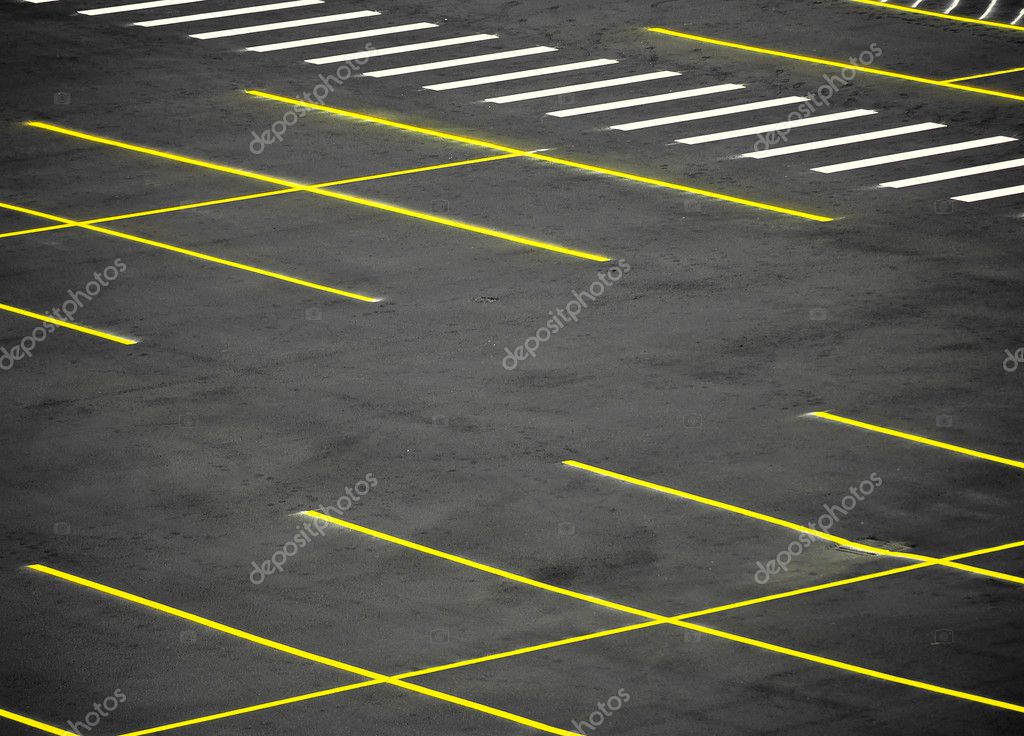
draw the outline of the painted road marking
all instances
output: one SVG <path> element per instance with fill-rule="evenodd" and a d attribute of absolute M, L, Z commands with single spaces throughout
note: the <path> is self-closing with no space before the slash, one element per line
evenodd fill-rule
<path fill-rule="evenodd" d="M 907 552 L 897 552 L 856 542 L 783 519 L 742 507 L 637 478 L 573 460 L 563 461 L 565 465 L 655 491 L 688 500 L 794 531 L 802 534 L 827 540 L 837 544 L 884 557 L 930 562 L 1019 585 L 1024 585 L 1024 577 L 1011 575 L 997 571 L 961 564 L 957 562 L 943 562 L 934 557 Z"/>
<path fill-rule="evenodd" d="M 484 101 L 498 104 L 504 104 L 579 92 L 619 86 L 679 76 L 681 72 L 667 71 L 659 71 L 650 73 L 640 74 L 597 81 L 544 89 L 521 93 L 485 99 Z"/>
<path fill-rule="evenodd" d="M 657 27 L 653 27 L 646 30 L 656 33 L 735 49 L 837 68 L 851 69 L 866 74 L 872 74 L 955 90 L 1019 101 L 1024 101 L 1024 96 L 950 82 L 904 74 L 871 67 L 780 51 L 685 33 Z"/>
<path fill-rule="evenodd" d="M 611 126 L 610 130 L 629 131 L 678 123 L 743 113 L 763 109 L 794 104 L 807 101 L 808 97 L 798 96 L 789 96 L 779 98 L 719 108 L 698 111 L 690 113 L 645 120 Z"/>
<path fill-rule="evenodd" d="M 1003 188 L 952 197 L 953 200 L 965 202 L 976 202 L 1024 194 L 1024 185 L 1017 185 Z"/>
<path fill-rule="evenodd" d="M 1024 72 L 1024 67 L 1014 68 L 989 72 L 946 80 L 946 81 L 953 82 L 967 81 L 975 79 L 987 78 L 991 77 Z M 1024 30 L 1024 28 L 1020 28 L 1020 30 Z"/>
<path fill-rule="evenodd" d="M 855 3 L 905 12 L 940 18 L 948 20 L 973 24 L 978 24 L 997 28 L 1020 31 L 1024 30 L 1024 28 L 1014 25 L 950 14 L 926 10 L 894 4 L 890 4 L 873 0 L 850 0 Z"/>
<path fill-rule="evenodd" d="M 123 345 L 135 345 L 138 341 L 80 325 L 51 317 L 47 315 L 26 310 L 9 305 L 0 303 L 1 310 L 53 325 L 108 340 Z"/>
<path fill-rule="evenodd" d="M 386 683 L 430 697 L 549 733 L 565 736 L 579 736 L 574 732 L 567 731 L 473 701 L 404 681 L 363 668 L 306 651 L 164 604 L 43 565 L 33 564 L 27 568 L 122 600 L 128 601 L 255 644 L 365 678 L 374 683 Z"/>
<path fill-rule="evenodd" d="M 924 148 L 890 155 L 878 156 L 825 166 L 810 169 L 816 172 L 829 174 L 911 160 L 984 147 L 1016 141 L 1018 139 L 1007 136 L 994 136 L 986 138 L 952 144 Z"/>
<path fill-rule="evenodd" d="M 799 144 L 743 154 L 743 157 L 759 159 L 800 153 L 815 150 L 904 135 L 947 127 L 943 124 L 935 123 L 922 123 L 918 124 L 897 127 L 860 134 L 851 135 Z"/>
<path fill-rule="evenodd" d="M 381 56 L 408 53 L 417 51 L 496 39 L 498 36 L 490 34 L 477 34 L 406 45 L 373 49 L 366 49 L 356 52 L 304 60 L 308 63 L 319 65 L 340 62 L 373 58 Z"/>
<path fill-rule="evenodd" d="M 610 258 L 500 231 L 366 198 L 332 191 L 279 178 L 166 152 L 39 122 L 30 122 L 29 126 L 92 142 L 237 176 L 295 189 L 321 196 L 396 214 L 535 248 L 592 261 L 607 262 Z M 528 152 L 509 151 L 523 155 L 535 155 Z"/>
<path fill-rule="evenodd" d="M 22 724 L 46 733 L 53 734 L 57 736 L 79 736 L 72 732 L 61 729 L 31 718 L 18 714 L 8 710 L 0 709 L 0 717 Z M 30 2 L 45 2 L 50 0 L 27 0 Z"/>
<path fill-rule="evenodd" d="M 317 512 L 311 510 L 307 515 L 381 540 L 499 577 L 567 597 L 654 621 L 706 634 L 716 638 L 728 640 L 755 648 L 894 683 L 1008 710 L 1024 713 L 1024 706 L 894 675 L 756 639 L 666 616 L 546 583 L 407 540 Z"/>
<path fill-rule="evenodd" d="M 252 200 L 268 197 L 304 192 L 302 188 L 287 188 L 192 203 L 98 218 L 87 220 L 74 224 L 61 224 L 0 233 L 0 239 L 24 235 L 78 227 L 81 224 L 97 224 L 175 212 Z M 502 160 L 517 158 L 518 154 L 503 154 L 492 156 L 424 166 L 414 168 L 336 180 L 315 184 L 313 188 L 327 188 L 368 181 L 434 171 Z"/>
<path fill-rule="evenodd" d="M 206 40 L 252 34 L 284 29 L 335 22 L 380 15 L 380 11 L 355 11 L 295 20 L 240 27 L 202 33 L 192 34 L 190 37 L 202 40 Z"/>
<path fill-rule="evenodd" d="M 364 73 L 362 76 L 380 78 L 462 66 L 471 65 L 512 58 L 517 58 L 525 56 L 558 51 L 557 48 L 546 46 L 539 46 L 522 49 L 472 56 L 399 67 Z"/>
<path fill-rule="evenodd" d="M 596 59 L 586 61 L 545 67 L 481 77 L 425 86 L 424 89 L 439 91 L 463 88 L 560 73 L 619 63 L 615 59 Z"/>
<path fill-rule="evenodd" d="M 284 2 L 238 8 L 227 10 L 145 21 L 133 23 L 134 26 L 149 27 L 172 25 L 205 20 L 268 12 L 292 8 L 323 4 L 323 0 L 289 0 Z"/>
<path fill-rule="evenodd" d="M 946 171 L 933 174 L 880 183 L 879 187 L 892 188 L 903 188 L 920 185 L 978 175 L 1015 168 L 1024 167 L 1024 158 L 1019 158 L 1006 161 Z"/>
<path fill-rule="evenodd" d="M 261 53 L 330 43 L 340 41 L 396 34 L 438 27 L 436 23 L 422 22 L 363 30 L 319 37 L 301 39 L 255 46 L 245 48 L 246 51 L 257 52 Z"/>
<path fill-rule="evenodd" d="M 922 444 L 1018 468 L 1024 468 L 1024 462 L 1019 461 L 981 452 L 916 435 L 903 432 L 845 417 L 824 411 L 813 412 L 808 415 L 886 435 L 892 436 Z"/>
<path fill-rule="evenodd" d="M 831 222 L 834 218 L 734 196 L 699 188 L 566 159 L 558 158 L 537 152 L 526 151 L 483 140 L 408 124 L 344 109 L 311 103 L 275 94 L 254 90 L 246 90 L 246 94 L 290 105 L 303 105 L 310 108 L 351 119 L 383 125 L 389 127 L 445 140 L 502 151 L 569 168 L 662 188 L 689 193 L 754 208 L 818 222 Z"/>
<path fill-rule="evenodd" d="M 787 120 L 775 123 L 738 129 L 723 131 L 715 133 L 678 139 L 674 142 L 690 145 L 693 145 L 724 140 L 770 132 L 787 131 L 792 129 L 834 122 L 876 114 L 878 111 L 859 109 L 854 110 L 817 116 L 791 121 Z"/>
<path fill-rule="evenodd" d="M 31 215 L 41 218 L 62 223 L 184 255 L 236 269 L 241 270 L 317 290 L 360 301 L 374 303 L 382 300 L 352 292 L 341 290 L 237 262 L 182 248 L 158 241 L 133 235 L 99 226 L 76 221 L 35 210 L 0 202 L 0 208 Z"/>
<path fill-rule="evenodd" d="M 735 84 L 721 84 L 718 85 L 628 99 L 619 100 L 607 103 L 564 109 L 548 112 L 547 115 L 557 117 L 570 117 L 641 106 L 675 100 L 684 99 L 744 89 L 745 85 Z"/>
<path fill-rule="evenodd" d="M 206 0 L 148 0 L 150 1 L 122 5 L 110 6 L 93 9 L 78 11 L 78 14 L 90 16 L 94 16 L 165 7 L 199 2 L 203 2 Z"/>

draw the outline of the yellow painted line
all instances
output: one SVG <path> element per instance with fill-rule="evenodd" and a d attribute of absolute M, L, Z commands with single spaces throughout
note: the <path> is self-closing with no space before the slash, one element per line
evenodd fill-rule
<path fill-rule="evenodd" d="M 607 262 L 610 258 L 500 231 L 495 229 L 476 225 L 366 198 L 336 192 L 275 177 L 144 147 L 39 122 L 29 122 L 29 126 L 101 144 L 237 176 L 252 179 L 375 209 L 523 245 L 592 261 Z"/>
<path fill-rule="evenodd" d="M 119 736 L 145 736 L 209 722 L 242 715 L 333 695 L 383 683 L 380 679 L 360 682 L 326 690 L 318 691 L 218 713 L 122 734 Z"/>
<path fill-rule="evenodd" d="M 546 155 L 540 152 L 523 150 L 484 140 L 413 125 L 330 106 L 320 105 L 261 91 L 246 90 L 247 94 L 265 99 L 292 105 L 299 104 L 309 108 L 365 122 L 369 122 L 436 138 L 500 151 L 569 168 L 613 177 L 662 188 L 689 193 L 723 201 L 819 222 L 831 222 L 833 218 L 690 186 L 643 176 L 626 172 Z"/>
<path fill-rule="evenodd" d="M 164 604 L 44 565 L 34 564 L 27 568 L 107 595 L 134 603 L 252 643 L 366 678 L 371 681 L 384 683 L 516 723 L 544 732 L 566 736 L 577 736 L 572 732 L 545 724 L 470 700 L 388 676 L 360 667 L 309 652 Z"/>
<path fill-rule="evenodd" d="M 674 618 L 552 585 L 455 555 L 314 511 L 307 511 L 306 515 L 388 542 L 497 576 L 574 599 L 589 602 L 609 609 L 632 614 L 649 620 L 703 633 L 713 637 L 724 639 L 756 648 L 897 684 L 1012 711 L 1024 713 L 1024 706 L 1013 703 L 895 675 L 791 648 Z"/>
<path fill-rule="evenodd" d="M 26 310 L 0 303 L 0 309 L 5 311 L 64 328 L 104 339 L 123 345 L 135 345 L 139 341 L 122 337 L 51 317 L 47 315 Z"/>
<path fill-rule="evenodd" d="M 826 419 L 835 422 L 879 433 L 977 458 L 1018 468 L 1024 468 L 1024 462 L 977 451 L 924 437 L 899 431 L 822 411 L 810 413 L 810 416 Z"/>
<path fill-rule="evenodd" d="M 259 199 L 274 196 L 304 192 L 303 188 L 288 187 L 269 191 L 148 210 L 98 218 L 81 221 L 81 224 L 100 224 L 123 220 L 170 213 Z M 325 182 L 311 186 L 311 188 L 325 188 L 413 174 L 515 158 L 516 154 L 499 155 L 375 174 Z M 79 225 L 61 224 L 0 233 L 0 239 L 31 234 L 78 227 Z"/>
<path fill-rule="evenodd" d="M 946 80 L 948 82 L 957 82 L 975 79 L 985 78 L 1015 73 L 1024 72 L 1024 67 L 1018 67 L 1009 69 L 1002 70 L 978 74 Z M 1020 28 L 1019 30 L 1024 30 L 1024 28 Z"/>
<path fill-rule="evenodd" d="M 1024 577 L 1017 576 L 964 564 L 957 562 L 948 562 L 934 557 L 907 552 L 897 552 L 864 544 L 783 519 L 703 496 L 573 460 L 566 460 L 562 464 L 595 474 L 692 501 L 822 539 L 851 548 L 881 556 L 914 560 L 932 563 L 1024 586 Z"/>
<path fill-rule="evenodd" d="M 972 18 L 964 16 L 955 15 L 905 6 L 885 3 L 874 0 L 850 0 L 857 3 L 892 10 L 961 22 L 1017 31 L 1024 31 L 1024 27 L 998 22 Z"/>
<path fill-rule="evenodd" d="M 686 33 L 658 27 L 650 27 L 648 31 L 675 37 L 751 52 L 838 68 L 850 69 L 860 72 L 904 80 L 912 82 L 1018 101 L 1024 101 L 1024 96 L 964 85 L 946 81 L 921 77 L 833 60 L 786 52 Z"/>
<path fill-rule="evenodd" d="M 73 732 L 67 731 L 25 716 L 4 709 L 0 709 L 0 717 L 22 724 L 46 733 L 55 734 L 58 736 L 77 736 Z"/>
<path fill-rule="evenodd" d="M 379 303 L 380 299 L 348 291 L 341 290 L 260 268 L 172 245 L 158 241 L 133 235 L 99 226 L 76 221 L 50 214 L 6 203 L 0 202 L 0 208 L 32 215 L 45 219 L 59 222 L 92 231 L 188 256 L 202 260 L 249 272 L 312 289 L 318 290 L 364 302 Z"/>
<path fill-rule="evenodd" d="M 457 669 L 614 636 L 663 625 L 661 621 L 646 620 L 639 623 L 604 630 L 449 663 L 394 675 L 395 679 L 408 679 L 450 670 Z M 683 620 L 814 592 L 853 584 L 937 565 L 937 562 L 920 563 L 803 588 L 786 592 L 714 607 L 677 615 L 674 619 Z M 243 708 L 127 734 L 120 736 L 138 736 L 170 730 L 190 725 L 276 707 L 303 700 L 325 697 L 349 690 L 381 683 L 368 681 L 354 685 L 311 693 L 304 695 Z M 943 559 L 951 561 L 1003 551 L 1024 546 L 1024 540 L 994 547 L 962 553 Z"/>

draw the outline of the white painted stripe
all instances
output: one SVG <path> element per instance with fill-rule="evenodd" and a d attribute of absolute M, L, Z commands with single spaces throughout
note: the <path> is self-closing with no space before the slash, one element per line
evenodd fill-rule
<path fill-rule="evenodd" d="M 655 72 L 616 78 L 599 81 L 538 90 L 510 95 L 485 99 L 484 101 L 498 104 L 502 104 L 574 93 L 578 92 L 625 85 L 677 76 L 682 73 L 670 71 Z"/>
<path fill-rule="evenodd" d="M 701 111 L 673 116 L 658 118 L 611 126 L 612 130 L 628 131 L 695 120 L 735 114 L 807 101 L 808 97 L 792 96 L 738 105 Z"/>
<path fill-rule="evenodd" d="M 244 50 L 261 53 L 296 48 L 370 37 L 389 35 L 438 27 L 437 24 L 425 22 L 371 29 L 319 37 L 302 39 L 284 42 L 248 47 Z"/>
<path fill-rule="evenodd" d="M 587 61 L 539 68 L 483 77 L 474 78 L 433 85 L 425 86 L 424 89 L 438 91 L 477 86 L 506 81 L 541 76 L 619 63 L 615 60 L 611 59 L 597 59 Z"/>
<path fill-rule="evenodd" d="M 220 18 L 259 13 L 322 4 L 324 0 L 287 0 L 289 1 L 270 4 L 237 8 L 228 10 L 183 16 L 178 16 L 167 18 L 133 23 L 134 26 L 147 27 L 153 27 L 171 25 Z"/>
<path fill-rule="evenodd" d="M 321 24 L 380 15 L 380 11 L 353 11 L 355 12 L 342 13 L 281 22 L 240 27 L 195 34 L 190 34 L 192 38 L 205 40 L 237 36 L 298 27 Z"/>
<path fill-rule="evenodd" d="M 722 84 L 719 85 L 622 100 L 600 104 L 559 110 L 546 113 L 548 115 L 558 117 L 570 117 L 639 106 L 724 92 L 745 89 L 744 85 L 736 84 Z"/>
<path fill-rule="evenodd" d="M 436 41 L 373 49 L 368 49 L 351 53 L 304 60 L 312 64 L 324 64 L 372 58 L 380 56 L 413 52 L 416 51 L 495 39 L 498 35 L 486 34 L 473 35 L 444 39 Z"/>
<path fill-rule="evenodd" d="M 363 76 L 379 78 L 461 66 L 470 65 L 505 59 L 558 51 L 558 48 L 543 46 L 453 59 L 421 64 L 398 67 L 364 73 Z"/>
<path fill-rule="evenodd" d="M 919 149 L 892 155 L 875 157 L 815 168 L 810 170 L 821 173 L 834 173 L 921 158 L 977 148 L 1014 141 L 1017 139 L 1006 136 L 996 136 L 960 143 Z"/>
<path fill-rule="evenodd" d="M 54 2 L 57 0 L 25 0 L 25 2 L 28 2 L 34 4 L 41 4 L 50 2 Z"/>
<path fill-rule="evenodd" d="M 1006 161 L 952 170 L 926 175 L 881 183 L 879 187 L 892 188 L 903 188 L 936 182 L 978 175 L 1015 168 L 1024 167 L 1024 158 L 1019 158 Z"/>
<path fill-rule="evenodd" d="M 843 112 L 811 117 L 793 121 L 788 120 L 775 123 L 726 131 L 676 140 L 675 142 L 689 145 L 693 145 L 730 139 L 784 130 L 828 123 L 876 114 L 875 110 L 858 109 Z"/>
<path fill-rule="evenodd" d="M 743 157 L 758 159 L 800 153 L 808 151 L 841 146 L 902 135 L 909 134 L 947 127 L 943 124 L 935 123 L 922 123 L 859 134 L 827 139 L 743 154 Z"/>
<path fill-rule="evenodd" d="M 151 1 L 123 5 L 111 6 L 94 9 L 89 9 L 77 12 L 79 14 L 93 16 L 156 8 L 201 2 L 206 0 L 149 0 Z"/>
<path fill-rule="evenodd" d="M 1017 185 L 1015 186 L 963 195 L 953 197 L 950 199 L 966 202 L 974 202 L 1016 195 L 1020 194 L 1024 194 L 1024 185 Z"/>

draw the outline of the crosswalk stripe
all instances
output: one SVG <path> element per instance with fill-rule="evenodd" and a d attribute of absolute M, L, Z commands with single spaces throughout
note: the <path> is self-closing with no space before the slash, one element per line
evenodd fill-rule
<path fill-rule="evenodd" d="M 685 90 L 643 97 L 620 100 L 607 103 L 558 110 L 546 113 L 546 115 L 558 117 L 570 117 L 640 106 L 674 100 L 683 99 L 744 89 L 744 85 L 736 84 L 723 84 L 712 86 Z"/>
<path fill-rule="evenodd" d="M 851 144 L 926 131 L 946 127 L 944 124 L 934 123 L 917 124 L 822 140 L 747 153 L 741 156 L 748 158 L 760 159 L 800 153 L 808 151 L 847 145 Z"/>
<path fill-rule="evenodd" d="M 557 47 L 539 46 L 522 49 L 451 59 L 440 61 L 392 68 L 364 73 L 363 76 L 378 78 L 394 76 L 482 63 L 525 56 L 558 51 Z"/>
<path fill-rule="evenodd" d="M 814 168 L 810 170 L 821 173 L 835 173 L 927 157 L 1015 141 L 1016 138 L 1005 136 L 995 136 L 987 138 L 946 145 L 924 148 L 891 155 L 874 157 Z"/>
<path fill-rule="evenodd" d="M 1024 167 L 1024 157 L 1000 162 L 957 169 L 926 175 L 881 183 L 879 187 L 890 188 L 903 188 L 942 181 L 978 175 L 1015 168 Z"/>
<path fill-rule="evenodd" d="M 248 47 L 244 50 L 259 53 L 326 44 L 334 42 L 395 34 L 438 27 L 436 23 L 420 22 L 410 24 L 388 27 L 370 29 L 326 36 L 311 38 Z"/>
<path fill-rule="evenodd" d="M 79 11 L 78 14 L 92 16 L 111 14 L 139 10 L 144 10 L 199 2 L 203 2 L 206 0 L 148 0 L 150 1 L 121 5 L 104 7 Z"/>
<path fill-rule="evenodd" d="M 674 142 L 683 144 L 693 145 L 724 140 L 770 132 L 774 132 L 828 123 L 870 115 L 877 114 L 875 110 L 859 109 L 817 116 L 791 121 L 787 120 L 775 123 L 737 129 L 680 139 Z"/>
<path fill-rule="evenodd" d="M 367 59 L 387 55 L 400 54 L 429 49 L 496 39 L 498 35 L 488 34 L 471 35 L 400 46 L 370 49 L 366 49 L 356 52 L 304 60 L 308 63 L 320 65 L 347 61 Z"/>
<path fill-rule="evenodd" d="M 952 197 L 953 200 L 965 202 L 974 202 L 987 200 L 1022 194 L 1024 194 L 1024 184 L 1008 187 Z"/>
<path fill-rule="evenodd" d="M 330 15 L 318 16 L 309 18 L 233 28 L 194 34 L 189 37 L 204 40 L 237 36 L 298 27 L 321 24 L 380 15 L 380 11 L 355 11 Z"/>
<path fill-rule="evenodd" d="M 424 89 L 439 91 L 463 88 L 519 79 L 541 76 L 619 63 L 615 59 L 596 59 L 586 61 L 546 67 L 462 80 L 439 84 L 425 86 Z"/>
<path fill-rule="evenodd" d="M 671 71 L 660 71 L 598 81 L 538 90 L 527 92 L 485 99 L 484 101 L 498 104 L 502 104 L 574 93 L 649 81 L 677 76 L 682 73 Z"/>
<path fill-rule="evenodd" d="M 800 96 L 792 96 L 762 101 L 671 116 L 639 121 L 619 125 L 609 126 L 612 130 L 629 131 L 695 120 L 735 114 L 807 101 L 808 98 Z"/>
<path fill-rule="evenodd" d="M 313 5 L 323 4 L 324 0 L 287 0 L 289 1 L 264 5 L 250 6 L 219 11 L 138 22 L 131 24 L 142 27 L 155 27 L 243 15 L 260 13 Z"/>

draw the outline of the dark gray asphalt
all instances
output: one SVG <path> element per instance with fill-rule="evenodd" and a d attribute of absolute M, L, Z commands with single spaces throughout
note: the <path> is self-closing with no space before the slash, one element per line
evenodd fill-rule
<path fill-rule="evenodd" d="M 372 7 L 383 24 L 444 21 L 443 34 L 499 33 L 487 51 L 546 44 L 560 48 L 542 64 L 614 57 L 616 67 L 502 83 L 501 94 L 670 68 L 684 75 L 643 86 L 506 105 L 482 103 L 491 87 L 429 92 L 426 77 L 351 78 L 326 104 L 835 218 L 827 224 L 528 160 L 508 160 L 345 185 L 335 190 L 626 261 L 631 272 L 512 372 L 501 361 L 609 266 L 302 192 L 110 223 L 109 228 L 384 299 L 366 304 L 77 228 L 1 239 L 0 303 L 40 312 L 56 307 L 119 258 L 126 269 L 77 314 L 79 324 L 140 340 L 130 347 L 59 329 L 0 378 L 3 395 L 0 535 L 0 708 L 65 730 L 119 690 L 126 699 L 84 734 L 120 734 L 354 682 L 363 679 L 23 569 L 38 562 L 324 656 L 390 675 L 634 623 L 637 617 L 514 583 L 339 528 L 326 531 L 256 586 L 249 574 L 294 536 L 301 511 L 330 504 L 369 473 L 378 484 L 345 511 L 346 520 L 555 585 L 661 614 L 678 614 L 905 565 L 816 543 L 764 586 L 754 574 L 796 538 L 796 532 L 560 465 L 570 458 L 805 524 L 875 473 L 883 482 L 834 527 L 834 534 L 940 557 L 1024 539 L 1021 469 L 805 417 L 820 409 L 1016 460 L 1024 458 L 1021 371 L 1004 371 L 1005 354 L 1022 346 L 1021 196 L 965 205 L 950 196 L 1022 183 L 1019 169 L 903 190 L 877 189 L 877 182 L 1014 157 L 1017 144 L 829 176 L 809 168 L 917 147 L 900 139 L 760 161 L 741 159 L 752 139 L 668 146 L 674 138 L 778 120 L 778 111 L 623 133 L 607 124 L 816 90 L 829 68 L 649 33 L 647 25 L 808 55 L 844 60 L 877 43 L 877 67 L 939 80 L 1022 66 L 1024 33 L 930 19 L 846 2 L 387 2 L 371 6 L 339 1 L 282 14 L 288 18 Z M 257 157 L 248 146 L 289 108 L 244 94 L 250 88 L 295 97 L 318 83 L 309 48 L 263 54 L 238 51 L 256 36 L 199 42 L 186 33 L 271 21 L 261 15 L 161 28 L 129 27 L 129 20 L 199 12 L 207 3 L 160 9 L 135 17 L 74 15 L 98 2 L 0 5 L 1 202 L 81 220 L 271 190 L 277 186 L 24 127 L 34 119 L 305 184 L 484 157 L 496 152 L 322 113 L 309 114 Z M 890 682 L 700 634 L 662 626 L 425 676 L 415 682 L 570 731 L 622 689 L 631 697 L 596 729 L 597 734 L 1008 734 L 1020 731 L 1022 713 Z M 702 617 L 701 625 L 956 690 L 1024 705 L 1020 584 L 934 568 Z M 168 732 L 186 734 L 530 734 L 533 729 L 385 684 Z M 1022 132 L 1024 102 L 861 74 L 825 110 L 877 109 L 874 118 L 794 131 L 790 143 L 935 120 L 949 125 L 914 142 L 926 146 Z M 551 109 L 730 82 L 747 85 L 743 94 L 576 118 L 545 117 Z M 429 84 L 541 65 L 538 57 L 429 74 Z M 12 349 L 37 323 L 0 311 L 0 347 Z M 1024 551 L 975 557 L 977 566 L 1024 576 Z M 0 210 L 0 232 L 47 224 L 29 215 Z M 1024 95 L 1020 73 L 973 83 Z M 41 732 L 0 718 L 0 735 Z M 380 58 L 377 68 L 419 62 L 410 55 Z M 211 9 L 256 4 L 210 0 Z M 306 28 L 259 42 L 304 37 Z"/>

